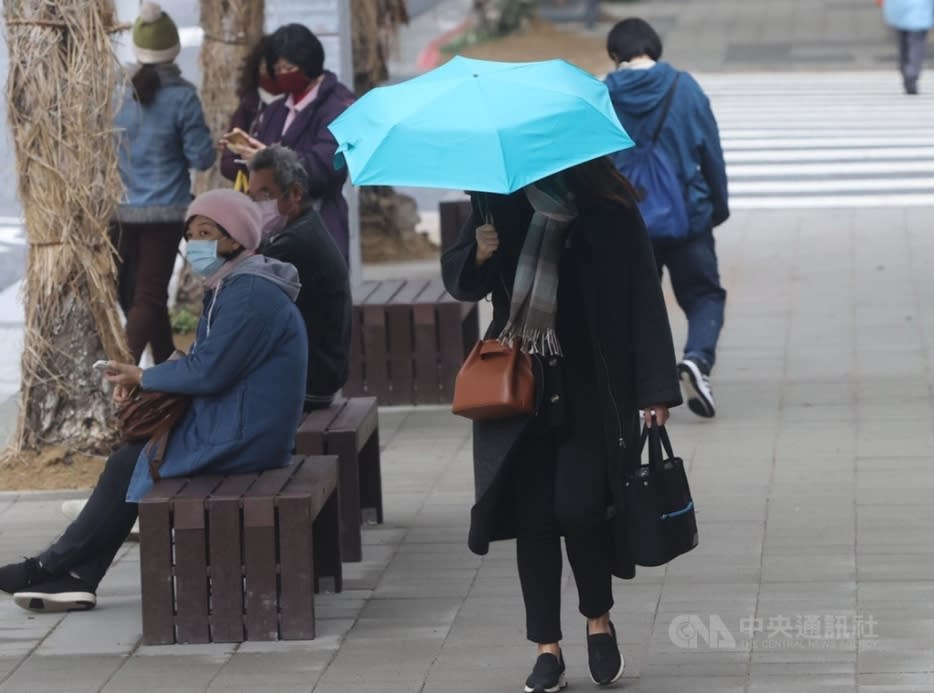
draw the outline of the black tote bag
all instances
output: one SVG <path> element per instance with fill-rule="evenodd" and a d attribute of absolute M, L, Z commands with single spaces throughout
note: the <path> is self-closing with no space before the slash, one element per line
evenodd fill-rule
<path fill-rule="evenodd" d="M 641 566 L 650 567 L 663 565 L 698 546 L 698 534 L 693 502 L 682 459 L 674 456 L 666 429 L 657 425 L 642 428 L 642 450 L 648 449 L 648 462 L 631 471 L 624 481 L 628 541 L 634 563 Z"/>

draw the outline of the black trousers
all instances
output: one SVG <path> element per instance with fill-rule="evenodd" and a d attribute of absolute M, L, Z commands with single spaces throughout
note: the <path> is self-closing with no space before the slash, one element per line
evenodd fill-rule
<path fill-rule="evenodd" d="M 574 436 L 568 436 L 562 429 L 534 426 L 514 461 L 514 492 L 517 527 L 517 562 L 526 611 L 527 638 L 535 643 L 553 643 L 562 640 L 561 617 L 562 555 L 560 539 L 564 536 L 567 555 L 577 586 L 580 612 L 587 618 L 596 618 L 608 612 L 613 604 L 610 524 L 606 519 L 608 485 L 605 458 L 600 449 L 601 435 L 598 422 L 574 421 Z"/>
<path fill-rule="evenodd" d="M 137 518 L 138 505 L 125 500 L 131 477 L 145 442 L 124 445 L 111 455 L 86 505 L 76 519 L 68 526 L 63 535 L 39 556 L 40 563 L 48 571 L 56 576 L 73 573 L 96 589 L 109 568 L 117 552 L 129 534 Z"/>

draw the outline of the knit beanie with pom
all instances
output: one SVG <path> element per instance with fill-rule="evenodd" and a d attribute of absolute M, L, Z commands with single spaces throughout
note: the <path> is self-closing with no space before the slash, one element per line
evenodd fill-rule
<path fill-rule="evenodd" d="M 140 8 L 139 15 L 133 26 L 132 38 L 134 51 L 137 59 L 141 64 L 154 64 L 171 62 L 177 57 L 181 49 L 178 31 L 174 21 L 162 9 L 158 3 L 146 1 Z"/>

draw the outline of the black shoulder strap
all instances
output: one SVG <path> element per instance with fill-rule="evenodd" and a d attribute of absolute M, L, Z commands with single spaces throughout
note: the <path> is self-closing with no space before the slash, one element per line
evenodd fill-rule
<path fill-rule="evenodd" d="M 668 115 L 676 88 L 680 79 L 681 73 L 679 72 L 676 76 L 674 81 L 665 96 L 660 117 L 652 138 L 652 144 L 656 143 L 659 137 Z"/>

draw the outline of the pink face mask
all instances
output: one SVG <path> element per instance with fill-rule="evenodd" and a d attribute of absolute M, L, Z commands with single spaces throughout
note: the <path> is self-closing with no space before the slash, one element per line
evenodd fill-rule
<path fill-rule="evenodd" d="M 288 222 L 288 218 L 279 211 L 277 199 L 267 200 L 255 202 L 260 211 L 262 223 L 262 236 L 264 240 L 271 238 L 281 232 Z"/>

